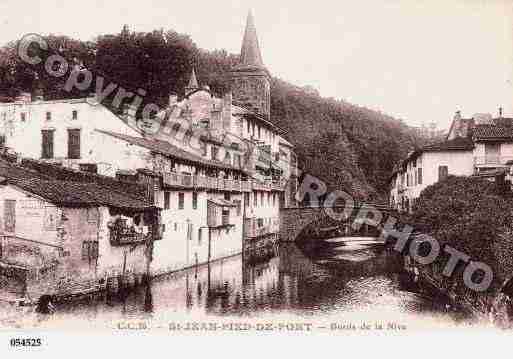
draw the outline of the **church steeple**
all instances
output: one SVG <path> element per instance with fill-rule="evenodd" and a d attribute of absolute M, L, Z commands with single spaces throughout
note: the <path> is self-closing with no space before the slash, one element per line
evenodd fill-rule
<path fill-rule="evenodd" d="M 251 66 L 264 67 L 260 50 L 259 45 L 253 14 L 250 9 L 247 16 L 246 26 L 241 49 L 240 62 L 241 65 L 247 65 Z"/>
<path fill-rule="evenodd" d="M 233 95 L 233 101 L 237 104 L 248 108 L 268 118 L 270 113 L 270 76 L 263 63 L 258 41 L 253 15 L 250 10 L 247 17 L 246 25 L 241 50 L 240 63 L 233 68 L 231 72 L 232 83 L 231 87 Z"/>
<path fill-rule="evenodd" d="M 192 70 L 188 85 L 185 88 L 186 94 L 196 90 L 199 89 L 199 85 L 197 79 L 195 71 L 195 69 L 193 66 Z"/>

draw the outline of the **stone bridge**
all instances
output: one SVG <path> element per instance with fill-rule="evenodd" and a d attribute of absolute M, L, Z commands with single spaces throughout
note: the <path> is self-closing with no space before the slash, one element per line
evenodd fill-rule
<path fill-rule="evenodd" d="M 365 204 L 357 204 L 351 207 L 341 206 L 334 206 L 327 208 L 322 206 L 318 207 L 289 207 L 280 209 L 280 242 L 293 242 L 302 236 L 314 233 L 321 236 L 325 231 L 327 236 L 330 229 L 335 229 L 339 232 L 341 228 L 343 235 L 359 235 L 361 236 L 378 234 L 378 229 L 372 228 L 366 224 L 362 225 L 358 233 L 352 232 L 351 225 L 357 217 L 362 219 L 366 217 L 372 218 L 372 213 L 377 210 L 384 216 L 396 211 L 385 205 Z M 351 212 L 350 216 L 343 219 L 336 219 L 329 215 L 330 210 L 337 214 Z"/>

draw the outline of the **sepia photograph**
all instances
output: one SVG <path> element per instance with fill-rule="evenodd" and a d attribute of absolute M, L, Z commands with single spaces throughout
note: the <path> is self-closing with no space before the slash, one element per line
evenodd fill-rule
<path fill-rule="evenodd" d="M 31 1 L 0 0 L 0 345 L 6 353 L 33 353 L 63 344 L 60 338 L 82 332 L 81 340 L 100 350 L 98 334 L 123 346 L 144 343 L 145 354 L 158 353 L 158 338 L 227 338 L 235 334 L 254 346 L 266 341 L 262 336 L 353 338 L 371 348 L 375 335 L 393 338 L 436 333 L 509 337 L 513 325 L 513 0 L 436 0 L 252 1 L 180 2 L 171 0 L 74 2 L 59 0 Z"/>

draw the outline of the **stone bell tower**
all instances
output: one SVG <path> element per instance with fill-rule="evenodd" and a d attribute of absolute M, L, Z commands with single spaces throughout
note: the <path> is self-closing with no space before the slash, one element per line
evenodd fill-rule
<path fill-rule="evenodd" d="M 258 41 L 253 15 L 250 10 L 248 14 L 243 40 L 240 57 L 240 63 L 231 70 L 231 84 L 234 103 L 251 109 L 268 118 L 270 113 L 270 77 L 263 63 Z"/>

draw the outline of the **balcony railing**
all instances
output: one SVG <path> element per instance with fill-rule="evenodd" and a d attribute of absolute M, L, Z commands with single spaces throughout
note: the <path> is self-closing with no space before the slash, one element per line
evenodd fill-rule
<path fill-rule="evenodd" d="M 205 176 L 201 176 L 182 174 L 171 172 L 165 172 L 163 175 L 163 179 L 164 185 L 169 187 L 190 188 L 196 188 L 238 192 L 247 192 L 251 191 L 251 186 L 249 182 L 235 179 L 228 179 Z"/>
<path fill-rule="evenodd" d="M 164 184 L 173 187 L 179 187 L 192 188 L 194 182 L 193 177 L 192 175 L 182 174 L 171 172 L 167 172 L 163 173 L 163 180 Z"/>
<path fill-rule="evenodd" d="M 250 192 L 252 189 L 266 191 L 283 191 L 285 187 L 285 182 L 278 180 L 272 181 L 268 179 L 253 179 L 250 181 L 246 181 L 205 176 L 201 176 L 182 174 L 171 172 L 165 172 L 163 175 L 163 179 L 164 185 L 171 187 L 186 188 L 198 188 L 215 190 L 239 192 Z"/>
<path fill-rule="evenodd" d="M 484 166 L 489 165 L 493 166 L 496 165 L 501 166 L 505 165 L 509 162 L 513 162 L 513 156 L 508 156 L 490 155 L 487 155 L 483 156 L 478 156 L 474 157 L 474 164 L 477 166 Z"/>

